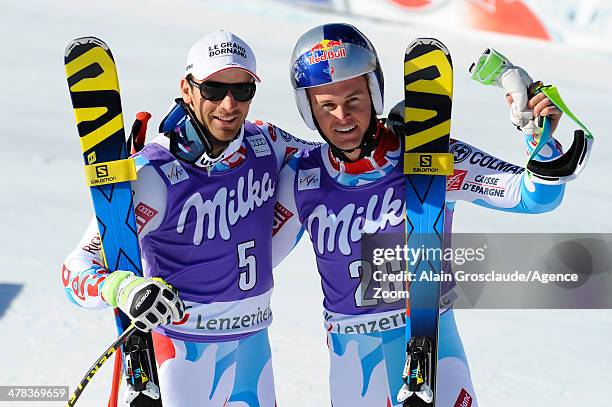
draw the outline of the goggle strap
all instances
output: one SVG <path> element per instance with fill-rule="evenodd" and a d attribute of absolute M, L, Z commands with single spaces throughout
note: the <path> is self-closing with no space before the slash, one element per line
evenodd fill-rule
<path fill-rule="evenodd" d="M 205 151 L 208 155 L 212 150 L 213 148 L 211 143 L 207 136 L 208 132 L 203 126 L 197 118 L 195 114 L 189 106 L 181 99 L 176 99 L 183 107 L 189 117 L 189 118 L 205 148 Z"/>

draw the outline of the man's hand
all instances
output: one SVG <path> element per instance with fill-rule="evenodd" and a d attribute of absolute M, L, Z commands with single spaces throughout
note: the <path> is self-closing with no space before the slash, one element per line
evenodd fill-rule
<path fill-rule="evenodd" d="M 534 94 L 533 89 L 542 86 L 541 82 L 534 83 L 530 75 L 522 68 L 513 64 L 508 58 L 491 48 L 486 48 L 476 62 L 472 64 L 469 70 L 473 79 L 482 84 L 496 86 L 504 90 L 510 107 L 510 117 L 513 124 L 527 134 L 538 134 L 541 130 L 536 123 L 538 116 L 548 116 L 551 124 L 551 132 L 555 131 L 562 114 L 543 93 Z"/>
<path fill-rule="evenodd" d="M 136 327 L 141 330 L 147 332 L 158 326 L 180 321 L 183 317 L 185 309 L 184 304 L 178 295 L 177 290 L 160 278 L 149 278 L 139 277 L 130 272 L 118 270 L 112 273 L 105 279 L 102 291 L 102 296 L 105 302 L 114 307 L 118 307 L 135 322 Z"/>
<path fill-rule="evenodd" d="M 539 93 L 528 100 L 526 107 L 531 110 L 533 117 L 544 116 L 550 118 L 551 128 L 551 133 L 554 133 L 562 116 L 562 111 L 552 104 L 552 102 L 543 93 Z M 511 107 L 513 103 L 513 99 L 511 95 L 507 93 L 506 98 Z"/>

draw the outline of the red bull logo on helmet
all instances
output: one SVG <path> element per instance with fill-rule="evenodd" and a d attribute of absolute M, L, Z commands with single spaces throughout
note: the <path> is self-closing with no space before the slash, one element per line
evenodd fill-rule
<path fill-rule="evenodd" d="M 341 40 L 322 40 L 310 48 L 308 58 L 308 63 L 311 65 L 324 61 L 342 58 L 346 57 L 346 50 Z"/>

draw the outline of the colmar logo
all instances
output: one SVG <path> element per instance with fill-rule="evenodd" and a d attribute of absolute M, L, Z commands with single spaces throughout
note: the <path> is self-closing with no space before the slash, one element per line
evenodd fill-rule
<path fill-rule="evenodd" d="M 471 156 L 469 160 L 470 164 L 477 165 L 483 168 L 487 168 L 497 172 L 503 172 L 517 174 L 524 172 L 524 168 L 511 164 L 484 153 L 480 151 L 475 151 Z"/>
<path fill-rule="evenodd" d="M 464 144 L 458 143 L 459 144 L 454 144 L 450 149 L 450 153 L 454 154 L 454 162 L 457 163 L 463 162 L 466 159 L 472 154 L 472 149 L 468 146 Z"/>

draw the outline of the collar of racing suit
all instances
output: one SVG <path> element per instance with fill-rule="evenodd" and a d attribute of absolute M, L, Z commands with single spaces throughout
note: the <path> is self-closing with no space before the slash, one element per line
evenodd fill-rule
<path fill-rule="evenodd" d="M 334 169 L 348 174 L 360 174 L 372 171 L 384 166 L 388 162 L 387 155 L 388 152 L 397 150 L 399 146 L 399 139 L 391 130 L 385 127 L 382 121 L 378 120 L 376 127 L 376 133 L 374 138 L 380 137 L 381 138 L 376 147 L 370 155 L 353 162 L 343 161 L 338 160 L 328 148 L 328 157 L 331 164 Z"/>

